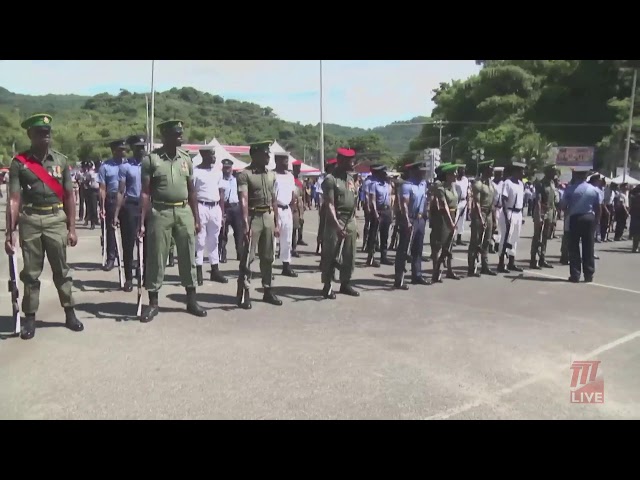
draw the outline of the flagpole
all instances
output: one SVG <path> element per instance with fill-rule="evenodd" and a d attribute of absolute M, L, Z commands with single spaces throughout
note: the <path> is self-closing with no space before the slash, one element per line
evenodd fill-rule
<path fill-rule="evenodd" d="M 150 128 L 149 121 L 150 117 L 149 106 L 149 100 L 148 95 L 145 94 L 145 98 L 146 108 L 145 112 L 146 114 L 146 127 L 145 134 L 147 139 L 147 143 L 149 142 L 150 134 Z"/>
<path fill-rule="evenodd" d="M 638 69 L 634 69 L 634 73 L 633 78 L 631 96 L 631 102 L 629 114 L 629 122 L 626 142 L 625 149 L 622 179 L 624 183 L 626 180 L 630 150 L 630 143 L 632 131 L 633 123 L 633 117 L 635 101 L 635 95 L 637 80 Z"/>
<path fill-rule="evenodd" d="M 325 158 L 324 145 L 324 132 L 323 109 L 323 78 L 322 61 L 321 59 L 319 64 L 320 70 L 320 172 L 324 173 Z"/>
<path fill-rule="evenodd" d="M 155 97 L 154 80 L 154 76 L 155 60 L 152 60 L 151 77 L 151 107 L 150 130 L 150 151 L 152 151 L 154 147 L 154 126 L 155 104 Z"/>

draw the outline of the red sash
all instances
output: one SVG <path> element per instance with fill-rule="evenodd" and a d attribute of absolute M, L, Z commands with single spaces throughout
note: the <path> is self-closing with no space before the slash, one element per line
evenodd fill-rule
<path fill-rule="evenodd" d="M 301 189 L 303 189 L 303 185 L 301 181 L 298 179 L 296 179 L 294 180 L 296 185 Z"/>
<path fill-rule="evenodd" d="M 50 188 L 61 201 L 63 201 L 64 193 L 64 189 L 61 183 L 56 180 L 40 163 L 28 158 L 22 154 L 19 154 L 14 157 L 39 178 L 46 186 Z"/>

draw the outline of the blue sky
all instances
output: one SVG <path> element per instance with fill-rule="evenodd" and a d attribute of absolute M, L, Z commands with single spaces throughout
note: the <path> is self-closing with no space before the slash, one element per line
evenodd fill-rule
<path fill-rule="evenodd" d="M 432 91 L 442 82 L 466 78 L 480 70 L 472 60 L 324 60 L 323 64 L 324 122 L 367 128 L 429 114 L 433 106 L 431 101 Z M 250 101 L 272 107 L 281 119 L 306 123 L 316 123 L 320 120 L 319 95 L 319 60 L 157 60 L 155 70 L 156 92 L 175 87 L 189 86 L 228 98 Z M 121 89 L 139 92 L 150 91 L 151 60 L 112 60 L 24 61 L 0 61 L 0 86 L 14 92 L 27 94 L 70 93 L 90 95 L 103 92 L 116 93 Z"/>

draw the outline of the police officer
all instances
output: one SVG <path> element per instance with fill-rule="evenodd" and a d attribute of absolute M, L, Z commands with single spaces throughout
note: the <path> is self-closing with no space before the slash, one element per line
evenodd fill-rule
<path fill-rule="evenodd" d="M 402 184 L 402 197 L 407 209 L 409 220 L 411 227 L 411 242 L 408 248 L 410 252 L 411 264 L 411 283 L 418 285 L 430 285 L 431 282 L 424 278 L 422 274 L 422 257 L 426 223 L 427 199 L 427 183 L 425 177 L 427 169 L 424 162 L 418 162 L 407 165 L 408 173 L 408 180 Z M 404 252 L 404 246 L 399 244 L 398 249 Z"/>
<path fill-rule="evenodd" d="M 276 195 L 278 212 L 278 226 L 280 234 L 279 238 L 280 246 L 280 259 L 283 265 L 282 275 L 292 277 L 298 277 L 297 273 L 291 268 L 291 260 L 293 229 L 293 217 L 292 210 L 294 203 L 297 203 L 297 198 L 295 180 L 293 174 L 288 171 L 289 153 L 276 153 L 275 156 Z"/>
<path fill-rule="evenodd" d="M 367 265 L 377 267 L 381 264 L 388 265 L 394 265 L 387 257 L 387 251 L 389 232 L 392 220 L 392 216 L 391 203 L 392 205 L 391 185 L 387 177 L 386 166 L 382 165 L 376 165 L 371 167 L 372 177 L 368 185 L 369 189 L 367 193 L 369 208 L 370 225 L 367 246 L 368 256 L 367 261 Z M 376 245 L 379 233 L 379 240 L 381 259 L 380 263 L 374 260 Z"/>
<path fill-rule="evenodd" d="M 370 185 L 372 179 L 372 175 L 368 175 L 364 180 L 361 187 L 364 194 L 363 210 L 364 214 L 363 240 L 362 251 L 365 252 L 367 251 L 369 235 L 371 228 L 370 203 L 369 195 Z"/>
<path fill-rule="evenodd" d="M 395 205 L 397 206 L 395 216 L 395 221 L 398 236 L 395 263 L 394 288 L 397 289 L 408 290 L 409 287 L 404 283 L 404 277 L 406 269 L 406 263 L 409 258 L 408 251 L 411 243 L 412 223 L 409 213 L 410 206 L 409 201 L 411 196 L 405 197 L 403 193 L 403 185 L 408 181 L 410 165 L 406 165 L 400 177 L 396 182 L 395 194 L 396 198 Z"/>
<path fill-rule="evenodd" d="M 198 202 L 198 206 L 201 229 L 197 235 L 196 244 L 196 270 L 198 286 L 203 284 L 203 273 L 204 251 L 207 250 L 211 267 L 210 280 L 220 283 L 227 283 L 228 279 L 222 275 L 219 269 L 219 257 L 218 242 L 224 216 L 224 202 L 220 202 L 224 195 L 224 191 L 221 185 L 222 171 L 213 167 L 216 161 L 214 146 L 204 146 L 199 149 L 202 159 L 200 164 L 194 168 L 193 177 L 193 182 Z"/>
<path fill-rule="evenodd" d="M 325 165 L 325 174 L 319 176 L 316 185 L 316 192 L 320 192 L 319 200 L 320 204 L 319 211 L 319 222 L 317 238 L 317 243 L 316 254 L 320 254 L 324 235 L 327 211 L 323 208 L 324 204 L 324 201 L 322 185 L 326 177 L 332 173 L 337 164 L 337 159 L 335 158 L 327 161 Z"/>
<path fill-rule="evenodd" d="M 146 288 L 149 293 L 149 305 L 142 310 L 140 322 L 150 322 L 158 313 L 158 293 L 164 281 L 165 265 L 172 237 L 175 241 L 179 258 L 178 265 L 181 282 L 187 293 L 187 312 L 199 317 L 205 317 L 208 313 L 196 302 L 196 274 L 193 262 L 195 254 L 195 235 L 201 231 L 196 193 L 192 183 L 193 171 L 193 164 L 187 151 L 180 148 L 182 144 L 183 122 L 179 120 L 169 120 L 158 125 L 164 146 L 154 150 L 143 158 L 141 170 L 142 178 L 142 210 L 139 238 L 149 235 L 147 251 L 145 255 L 147 265 L 145 278 Z M 145 218 L 149 216 L 147 225 Z"/>
<path fill-rule="evenodd" d="M 127 145 L 125 139 L 120 139 L 109 143 L 113 157 L 101 165 L 98 171 L 98 182 L 100 186 L 100 215 L 102 221 L 106 221 L 107 240 L 107 260 L 104 270 L 109 271 L 113 269 L 116 257 L 118 253 L 116 243 L 116 226 L 121 219 L 115 220 L 115 215 L 118 201 L 119 181 L 119 169 L 126 157 Z"/>
<path fill-rule="evenodd" d="M 98 173 L 95 164 L 91 161 L 86 161 L 86 170 L 84 176 L 84 180 L 86 191 L 86 199 L 87 205 L 86 218 L 90 225 L 90 229 L 94 230 L 96 225 L 99 223 L 98 214 L 100 187 L 98 180 Z"/>
<path fill-rule="evenodd" d="M 131 135 L 126 141 L 132 151 L 132 157 L 119 166 L 119 187 L 116 210 L 114 216 L 114 225 L 120 224 L 122 236 L 122 250 L 125 278 L 123 290 L 130 293 L 133 289 L 133 258 L 141 212 L 140 196 L 141 192 L 141 163 L 145 153 L 146 138 L 142 135 Z"/>
<path fill-rule="evenodd" d="M 323 285 L 323 296 L 327 299 L 335 299 L 336 296 L 332 289 L 332 283 L 335 266 L 339 263 L 341 289 L 340 293 L 356 297 L 360 295 L 350 284 L 351 279 L 355 266 L 355 261 L 357 234 L 356 214 L 358 193 L 355 184 L 355 179 L 352 173 L 355 161 L 355 150 L 340 147 L 337 152 L 337 163 L 335 169 L 325 179 L 323 183 L 323 206 L 326 210 L 326 216 L 324 232 L 322 241 L 321 278 Z"/>
<path fill-rule="evenodd" d="M 300 256 L 297 250 L 297 245 L 307 245 L 303 238 L 304 214 L 305 209 L 304 194 L 305 193 L 303 184 L 299 179 L 302 163 L 299 159 L 292 162 L 292 168 L 296 189 L 296 199 L 292 203 L 293 228 L 292 243 L 292 251 L 291 253 L 293 257 L 298 257 Z"/>
<path fill-rule="evenodd" d="M 544 178 L 535 184 L 535 193 L 533 213 L 534 231 L 531 246 L 531 252 L 530 268 L 534 269 L 549 268 L 554 267 L 546 261 L 545 257 L 547 242 L 551 236 L 557 215 L 555 201 L 557 192 L 555 184 L 556 168 L 555 164 L 547 164 L 544 169 Z M 537 256 L 539 251 L 540 255 L 539 262 Z"/>
<path fill-rule="evenodd" d="M 23 340 L 34 338 L 36 326 L 36 315 L 39 307 L 40 281 L 46 253 L 53 275 L 53 279 L 61 304 L 65 311 L 66 327 L 75 332 L 81 331 L 85 328 L 77 318 L 74 310 L 75 304 L 72 294 L 72 279 L 67 262 L 67 244 L 73 247 L 77 244 L 74 191 L 66 156 L 50 148 L 52 116 L 45 114 L 37 114 L 22 121 L 21 127 L 26 130 L 32 146 L 12 159 L 9 174 L 8 222 L 6 232 L 5 250 L 10 256 L 16 252 L 15 232 L 18 227 L 24 264 L 20 277 L 24 285 L 22 310 L 26 315 L 20 335 Z"/>
<path fill-rule="evenodd" d="M 237 258 L 237 260 L 240 260 L 242 249 L 242 239 L 243 235 L 242 226 L 242 212 L 238 197 L 237 180 L 232 171 L 233 161 L 229 159 L 223 159 L 222 166 L 223 176 L 220 185 L 224 192 L 224 217 L 223 226 L 220 232 L 219 251 L 220 263 L 227 263 L 227 248 L 229 226 L 233 229 Z"/>
<path fill-rule="evenodd" d="M 270 148 L 272 140 L 252 144 L 250 148 L 251 164 L 238 174 L 237 183 L 243 217 L 244 241 L 238 283 L 238 306 L 247 309 L 251 308 L 249 290 L 251 275 L 251 265 L 255 258 L 257 248 L 264 291 L 263 301 L 279 307 L 283 302 L 272 293 L 272 267 L 274 259 L 274 239 L 279 237 L 278 223 L 279 211 L 275 186 L 276 177 L 274 172 L 266 170 L 270 159 Z"/>
<path fill-rule="evenodd" d="M 496 219 L 495 216 L 495 184 L 492 180 L 493 170 L 493 160 L 477 163 L 482 177 L 475 180 L 472 185 L 473 205 L 471 211 L 471 240 L 468 252 L 468 276 L 479 276 L 483 274 L 494 276 L 498 274 L 489 268 L 488 261 L 489 248 L 491 244 L 491 237 Z M 476 271 L 475 265 L 478 254 L 481 258 L 481 270 L 479 275 Z"/>
<path fill-rule="evenodd" d="M 432 258 L 434 265 L 432 280 L 434 282 L 439 282 L 440 264 L 440 257 L 447 254 L 443 249 L 449 249 L 454 241 L 453 235 L 456 228 L 456 216 L 463 211 L 458 209 L 458 202 L 459 194 L 456 188 L 456 171 L 459 165 L 453 164 L 448 164 L 441 168 L 441 172 L 444 178 L 442 182 L 438 186 L 435 195 L 435 199 L 437 212 L 432 222 L 432 229 L 430 237 Z M 460 278 L 452 271 L 452 261 L 451 256 L 447 256 L 447 273 L 446 278 L 457 280 Z"/>

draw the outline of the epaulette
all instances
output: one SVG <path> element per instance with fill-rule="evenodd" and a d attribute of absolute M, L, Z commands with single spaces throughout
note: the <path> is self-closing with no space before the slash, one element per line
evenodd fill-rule
<path fill-rule="evenodd" d="M 68 159 L 68 157 L 60 152 L 57 151 L 53 149 L 49 149 L 49 152 L 52 153 L 53 153 L 62 157 L 66 160 Z"/>

